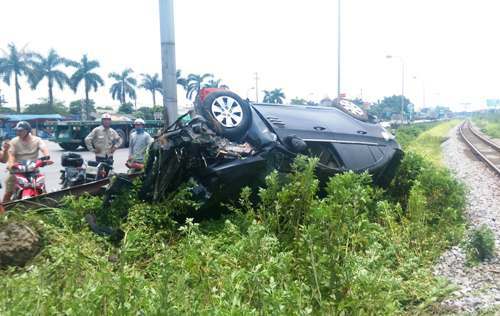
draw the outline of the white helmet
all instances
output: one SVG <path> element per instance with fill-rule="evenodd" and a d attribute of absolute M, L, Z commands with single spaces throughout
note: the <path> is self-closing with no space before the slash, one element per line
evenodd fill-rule
<path fill-rule="evenodd" d="M 110 114 L 109 113 L 105 113 L 101 116 L 101 120 L 104 119 L 112 119 Z"/>
<path fill-rule="evenodd" d="M 140 124 L 144 125 L 145 123 L 145 121 L 143 119 L 139 118 L 134 121 L 134 125 Z"/>

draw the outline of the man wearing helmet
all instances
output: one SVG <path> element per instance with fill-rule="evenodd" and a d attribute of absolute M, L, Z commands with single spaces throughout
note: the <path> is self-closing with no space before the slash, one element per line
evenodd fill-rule
<path fill-rule="evenodd" d="M 10 148 L 8 154 L 7 168 L 9 169 L 17 162 L 24 160 L 37 160 L 39 156 L 39 152 L 42 152 L 42 156 L 49 156 L 49 151 L 46 145 L 42 139 L 31 134 L 31 125 L 25 121 L 19 121 L 15 127 L 16 137 L 9 142 Z M 9 174 L 6 180 L 6 187 L 3 202 L 9 202 L 14 191 L 15 179 L 14 174 Z"/>
<path fill-rule="evenodd" d="M 130 138 L 129 145 L 129 154 L 128 161 L 133 162 L 144 163 L 144 158 L 145 152 L 147 148 L 153 141 L 152 137 L 144 129 L 145 122 L 141 119 L 136 119 L 134 122 L 134 130 L 131 134 L 129 140 Z"/>
<path fill-rule="evenodd" d="M 120 147 L 123 141 L 119 135 L 115 130 L 110 127 L 111 123 L 111 116 L 106 113 L 101 116 L 101 125 L 93 129 L 85 139 L 85 144 L 89 150 L 95 153 L 97 162 L 105 162 L 113 164 L 113 155 L 116 149 Z"/>

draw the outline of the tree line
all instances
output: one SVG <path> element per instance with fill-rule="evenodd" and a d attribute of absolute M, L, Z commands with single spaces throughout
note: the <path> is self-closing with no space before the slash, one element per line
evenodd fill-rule
<path fill-rule="evenodd" d="M 19 49 L 15 44 L 10 43 L 6 50 L 1 50 L 3 56 L 0 57 L 0 78 L 8 85 L 14 87 L 16 99 L 16 112 L 21 113 L 20 78 L 26 77 L 29 87 L 34 90 L 39 88 L 41 82 L 46 78 L 48 95 L 47 102 L 48 110 L 54 110 L 54 85 L 58 86 L 61 90 L 68 86 L 75 94 L 80 86 L 84 86 L 84 110 L 88 115 L 94 104 L 89 96 L 91 92 L 95 92 L 105 84 L 104 78 L 95 71 L 100 67 L 99 61 L 90 59 L 85 53 L 78 62 L 61 56 L 52 48 L 46 56 L 35 52 L 29 51 L 24 48 Z M 134 72 L 131 68 L 127 68 L 122 71 L 109 73 L 108 77 L 112 82 L 109 92 L 113 100 L 119 100 L 121 107 L 128 108 L 127 99 L 137 101 L 136 88 L 143 88 L 152 94 L 153 107 L 156 107 L 156 96 L 163 93 L 162 84 L 158 73 L 152 74 L 140 73 L 141 80 L 140 84 L 134 76 Z M 202 74 L 190 74 L 183 78 L 179 69 L 177 75 L 177 83 L 185 90 L 187 98 L 192 100 L 197 95 L 201 88 L 209 87 L 218 88 L 216 87 L 228 88 L 227 85 L 222 84 L 220 79 L 215 79 L 213 74 L 208 73 Z M 71 73 L 66 72 L 68 68 L 72 69 Z"/>

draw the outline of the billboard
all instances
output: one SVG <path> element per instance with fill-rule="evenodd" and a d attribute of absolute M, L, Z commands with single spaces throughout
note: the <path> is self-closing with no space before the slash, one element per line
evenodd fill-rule
<path fill-rule="evenodd" d="M 494 108 L 500 107 L 500 99 L 487 99 L 486 102 L 487 107 L 491 107 Z"/>

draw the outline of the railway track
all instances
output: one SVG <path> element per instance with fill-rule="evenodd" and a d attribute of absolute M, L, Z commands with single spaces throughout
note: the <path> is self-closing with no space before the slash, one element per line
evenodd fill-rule
<path fill-rule="evenodd" d="M 467 145 L 471 150 L 477 156 L 499 175 L 500 175 L 500 146 L 489 139 L 479 134 L 471 125 L 470 121 L 468 120 L 462 123 L 459 128 L 460 135 Z"/>

